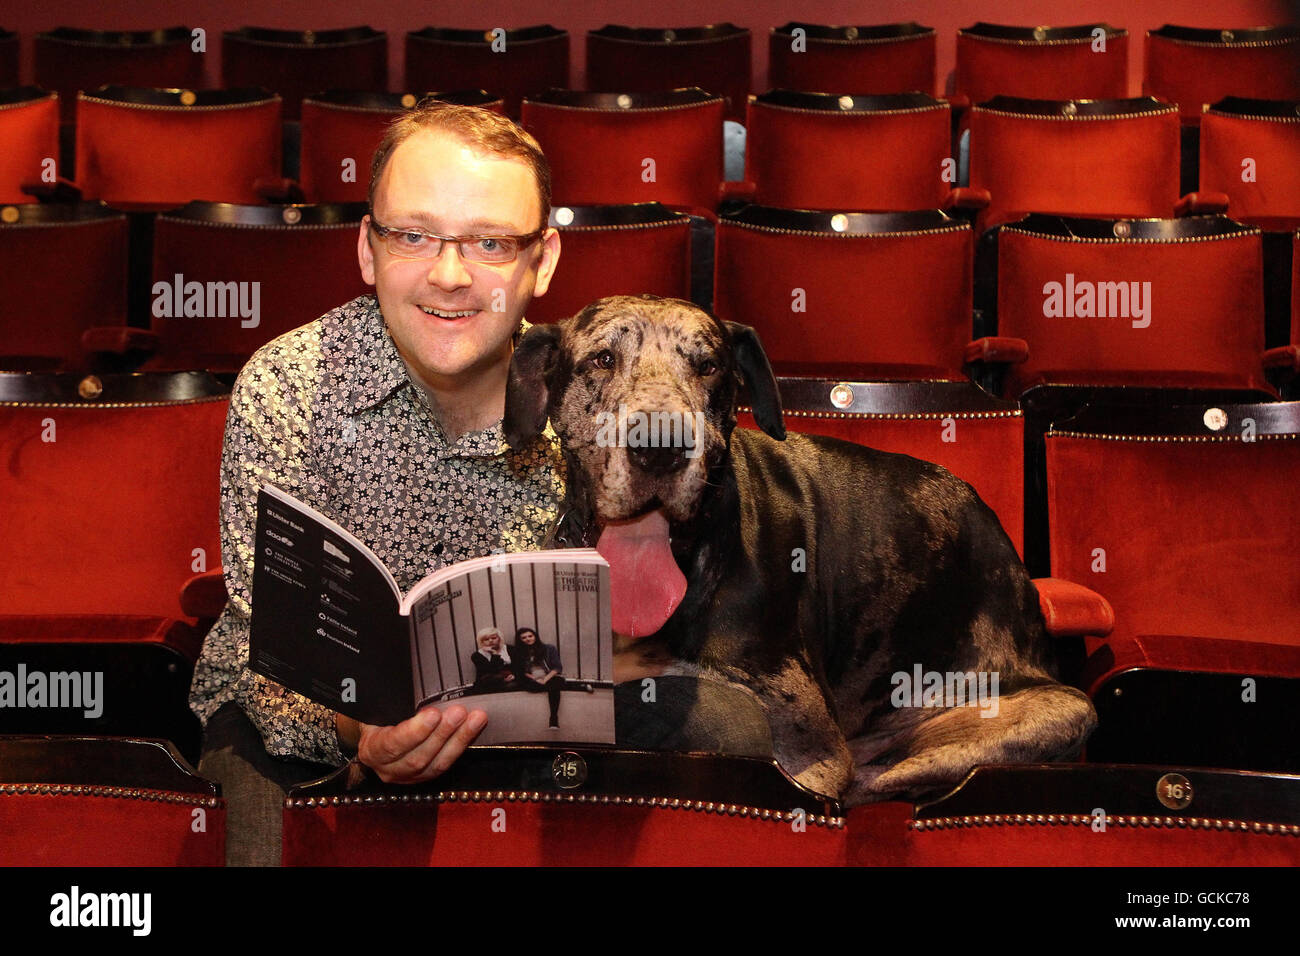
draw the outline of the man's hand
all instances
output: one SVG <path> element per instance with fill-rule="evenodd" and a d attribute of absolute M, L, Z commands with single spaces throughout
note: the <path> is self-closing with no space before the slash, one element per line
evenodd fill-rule
<path fill-rule="evenodd" d="M 358 759 L 373 770 L 385 783 L 416 783 L 432 779 L 445 772 L 479 734 L 487 722 L 487 714 L 481 710 L 468 711 L 457 703 L 443 712 L 428 706 L 409 719 L 393 726 L 378 726 L 360 723 L 342 715 L 337 718 L 339 734 L 344 742 L 356 745 Z"/>

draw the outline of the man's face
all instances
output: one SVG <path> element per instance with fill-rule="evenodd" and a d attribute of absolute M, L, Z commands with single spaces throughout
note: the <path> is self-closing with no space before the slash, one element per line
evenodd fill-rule
<path fill-rule="evenodd" d="M 365 221 L 360 230 L 358 252 L 363 279 L 374 286 L 384 318 L 401 356 L 433 389 L 454 390 L 495 369 L 504 378 L 511 350 L 510 341 L 531 298 L 545 293 L 559 255 L 559 235 L 553 228 L 506 264 L 467 262 L 453 244 L 445 244 L 439 258 L 416 260 L 394 257 Z M 373 216 L 386 227 L 416 227 L 442 235 L 523 235 L 543 227 L 535 177 L 523 160 L 478 152 L 453 134 L 440 131 L 421 131 L 395 148 L 375 190 Z"/>

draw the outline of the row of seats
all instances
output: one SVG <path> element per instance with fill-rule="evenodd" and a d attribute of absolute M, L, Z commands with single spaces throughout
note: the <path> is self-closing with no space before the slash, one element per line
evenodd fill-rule
<path fill-rule="evenodd" d="M 969 110 L 954 149 L 951 105 L 919 93 L 866 97 L 772 91 L 749 101 L 742 182 L 726 182 L 722 100 L 697 88 L 650 94 L 602 94 L 555 90 L 523 100 L 521 124 L 537 138 L 552 164 L 554 201 L 563 205 L 585 205 L 656 201 L 678 208 L 712 212 L 727 198 L 795 208 L 874 211 L 950 208 L 971 210 L 980 231 L 1032 212 L 1111 217 L 1168 217 L 1183 211 L 1225 211 L 1239 220 L 1281 228 L 1300 223 L 1300 101 L 1222 100 L 1204 114 L 1197 148 L 1186 164 L 1176 107 L 1151 98 L 1105 101 L 992 99 Z M 31 87 L 0 92 L 8 108 L 0 111 L 0 202 L 74 193 L 121 207 L 167 208 L 196 199 L 224 202 L 366 200 L 369 159 L 387 122 L 417 102 L 414 94 L 330 94 L 303 103 L 298 182 L 281 178 L 280 100 L 259 90 L 181 91 L 113 87 L 82 97 L 75 138 L 75 170 L 60 169 L 56 97 Z M 445 98 L 500 109 L 501 103 L 480 92 Z M 1195 193 L 1179 196 L 1188 178 Z"/>
<path fill-rule="evenodd" d="M 783 377 L 779 383 L 789 429 L 845 439 L 938 462 L 969 482 L 998 515 L 1012 543 L 1023 552 L 1033 526 L 1041 523 L 1050 541 L 1050 565 L 1038 573 L 1046 621 L 1072 663 L 1066 676 L 1096 700 L 1103 724 L 1088 752 L 1091 759 L 1300 771 L 1289 735 L 1264 732 L 1271 720 L 1294 721 L 1300 665 L 1299 566 L 1290 557 L 1297 499 L 1292 492 L 1300 462 L 1300 403 L 1178 404 L 1174 399 L 1138 407 L 1127 397 L 1093 402 L 1049 424 L 1044 437 L 1046 510 L 1025 507 L 1036 476 L 1029 460 L 1029 408 L 991 397 L 969 383 L 841 381 Z M 0 374 L 0 520 L 6 528 L 6 548 L 0 556 L 0 671 L 99 673 L 94 700 L 60 708 L 0 708 L 0 732 L 166 736 L 191 760 L 198 750 L 197 725 L 185 706 L 185 692 L 202 635 L 224 604 L 217 525 L 218 467 L 227 393 L 200 372 L 98 377 Z M 1240 696 L 1222 690 L 1247 678 L 1270 685 L 1256 707 L 1242 709 Z M 1195 701 L 1209 681 L 1218 691 L 1197 701 L 1197 720 L 1168 710 L 1169 695 Z"/>
<path fill-rule="evenodd" d="M 1128 31 L 1102 23 L 1066 27 L 1008 26 L 981 22 L 957 32 L 953 100 L 966 106 L 999 95 L 1053 99 L 1114 99 L 1128 96 Z M 1300 29 L 1293 26 L 1211 29 L 1167 25 L 1146 35 L 1143 92 L 1183 104 L 1183 119 L 1194 124 L 1204 105 L 1229 96 L 1300 100 Z M 913 22 L 863 26 L 833 26 L 793 22 L 769 30 L 769 82 L 772 87 L 851 94 L 935 92 L 936 30 Z M 587 89 L 650 92 L 695 85 L 725 98 L 729 118 L 742 121 L 752 73 L 750 30 L 724 22 L 706 27 L 646 28 L 611 25 L 586 33 Z M 548 88 L 569 86 L 569 32 L 549 26 L 480 30 L 429 28 L 406 33 L 404 86 L 409 89 L 484 89 L 504 99 L 509 115 L 517 115 L 522 98 Z M 283 96 L 287 118 L 296 119 L 301 100 L 348 77 L 350 89 L 386 90 L 388 36 L 368 27 L 300 32 L 247 27 L 222 33 L 221 85 L 262 86 Z M 189 88 L 204 86 L 204 57 L 190 28 L 129 32 L 104 32 L 63 27 L 35 35 L 35 81 L 64 95 L 64 122 L 71 122 L 76 93 L 109 84 Z M 17 36 L 0 34 L 0 85 L 17 81 Z"/>
<path fill-rule="evenodd" d="M 936 210 L 886 214 L 823 213 L 750 205 L 719 217 L 712 238 L 687 216 L 652 203 L 607 207 L 555 207 L 550 221 L 562 234 L 564 258 L 548 294 L 530 305 L 531 321 L 556 322 L 604 295 L 645 293 L 692 299 L 692 259 L 711 258 L 712 308 L 722 318 L 755 326 L 778 372 L 798 374 L 961 380 L 981 371 L 1002 371 L 1000 393 L 1012 399 L 1041 384 L 1236 388 L 1274 395 L 1300 367 L 1300 231 L 1276 237 L 1218 215 L 1169 220 L 1096 220 L 1034 215 L 995 230 L 977 247 L 970 224 Z M 195 203 L 136 225 L 152 226 L 152 253 L 134 290 L 128 286 L 129 217 L 98 205 L 25 205 L 0 208 L 0 257 L 11 266 L 0 277 L 0 366 L 27 370 L 114 368 L 238 370 L 261 344 L 368 290 L 355 264 L 355 247 L 364 204 L 279 207 Z M 68 282 L 67 262 L 77 262 L 78 282 Z"/>

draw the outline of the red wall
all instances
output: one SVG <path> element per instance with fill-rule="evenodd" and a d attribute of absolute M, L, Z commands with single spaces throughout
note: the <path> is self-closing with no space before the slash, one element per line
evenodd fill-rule
<path fill-rule="evenodd" d="M 651 6 L 640 0 L 487 0 L 450 7 L 411 0 L 361 0 L 324 6 L 317 0 L 282 0 L 276 5 L 190 0 L 179 8 L 165 0 L 137 0 L 127 12 L 116 12 L 107 4 L 85 0 L 46 0 L 39 4 L 16 5 L 2 15 L 0 27 L 22 33 L 24 49 L 23 77 L 31 80 L 31 34 L 58 26 L 104 29 L 150 29 L 179 24 L 208 30 L 209 80 L 216 86 L 219 76 L 220 32 L 242 26 L 300 29 L 326 29 L 366 24 L 389 33 L 390 86 L 401 88 L 405 32 L 430 25 L 469 28 L 514 27 L 547 22 L 570 31 L 572 38 L 572 81 L 581 86 L 585 59 L 584 32 L 610 22 L 638 26 L 683 26 L 729 20 L 754 32 L 754 89 L 765 89 L 768 29 L 794 19 L 813 23 L 867 24 L 914 20 L 937 29 L 940 88 L 953 68 L 955 30 L 980 20 L 1017 25 L 1069 25 L 1102 21 L 1130 30 L 1130 84 L 1133 95 L 1140 93 L 1144 31 L 1168 23 L 1219 28 L 1269 25 L 1300 20 L 1299 0 L 1207 0 L 1190 6 L 1185 0 L 1105 0 L 1078 3 L 1019 0 L 886 0 L 870 4 L 855 0 L 660 0 Z"/>

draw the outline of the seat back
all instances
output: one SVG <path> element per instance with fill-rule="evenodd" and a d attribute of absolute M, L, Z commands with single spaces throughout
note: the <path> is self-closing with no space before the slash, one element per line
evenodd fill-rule
<path fill-rule="evenodd" d="M 931 95 L 935 90 L 936 30 L 913 22 L 868 26 L 828 26 L 798 22 L 792 22 L 772 29 L 769 38 L 769 83 L 774 88 L 813 92 L 873 95 L 917 91 Z"/>
<path fill-rule="evenodd" d="M 782 373 L 861 377 L 963 379 L 964 347 L 970 341 L 973 238 L 970 225 L 935 210 L 886 214 L 812 212 L 752 206 L 718 220 L 714 304 L 718 317 L 754 326 L 775 369 Z"/>
<path fill-rule="evenodd" d="M 370 290 L 360 275 L 356 259 L 357 235 L 366 208 L 363 203 L 308 206 L 232 206 L 227 204 L 195 203 L 157 218 L 154 243 L 153 329 L 160 335 L 159 352 L 149 363 L 154 370 L 200 368 L 223 372 L 237 371 L 260 345 L 313 320 L 333 308 Z"/>
<path fill-rule="evenodd" d="M 1300 565 L 1294 559 L 1294 529 L 1300 516 L 1294 484 L 1300 471 L 1300 402 L 1249 405 L 1174 406 L 1163 409 L 1088 409 L 1053 428 L 1046 437 L 1047 474 L 1052 576 L 1077 582 L 1100 592 L 1114 608 L 1116 624 L 1111 640 L 1142 635 L 1166 635 L 1300 646 L 1300 633 L 1294 623 L 1300 613 Z"/>
<path fill-rule="evenodd" d="M 29 86 L 7 89 L 0 88 L 0 142 L 5 143 L 0 155 L 0 203 L 23 203 L 31 201 L 31 197 L 21 191 L 24 184 L 41 183 L 48 168 L 47 160 L 54 160 L 56 174 L 67 175 L 57 165 L 59 155 L 59 103 L 57 94 Z"/>
<path fill-rule="evenodd" d="M 983 501 L 996 513 L 1018 553 L 1024 554 L 1024 422 L 1017 405 L 994 398 L 970 383 L 922 381 L 902 382 L 840 382 L 824 379 L 781 377 L 778 381 L 787 430 L 824 435 L 937 463 L 970 484 Z M 742 408 L 737 417 L 740 427 L 756 428 L 750 409 Z"/>
<path fill-rule="evenodd" d="M 691 287 L 691 218 L 669 210 L 656 202 L 621 206 L 553 207 L 549 225 L 560 230 L 565 268 L 557 270 L 545 295 L 529 304 L 528 317 L 531 322 L 554 322 L 576 314 L 596 299 L 606 296 L 650 294 L 670 298 L 690 299 Z"/>
<path fill-rule="evenodd" d="M 78 93 L 93 91 L 104 85 L 192 89 L 204 86 L 204 54 L 193 50 L 194 38 L 189 27 L 134 31 L 103 31 L 61 27 L 36 34 L 33 43 L 35 81 L 39 86 L 59 92 L 63 123 L 70 124 L 76 117 Z"/>
<path fill-rule="evenodd" d="M 723 175 L 723 99 L 699 89 L 679 89 L 661 93 L 595 93 L 555 90 L 522 101 L 522 125 L 537 139 L 552 165 L 554 203 L 562 205 L 600 205 L 657 201 L 672 207 L 711 210 L 716 206 Z"/>
<path fill-rule="evenodd" d="M 280 99 L 261 90 L 175 90 L 105 87 L 90 95 L 79 95 L 76 152 L 77 180 L 87 198 L 99 198 L 111 204 L 139 204 L 163 208 L 199 200 L 252 204 L 261 201 L 254 183 L 261 178 L 277 179 L 281 171 Z"/>
<path fill-rule="evenodd" d="M 957 32 L 955 92 L 978 104 L 1000 95 L 1047 100 L 1092 99 L 1110 100 L 1128 96 L 1127 64 L 1128 32 L 1102 23 L 1066 27 L 1006 26 L 982 22 Z"/>
<path fill-rule="evenodd" d="M 658 29 L 610 25 L 588 32 L 586 38 L 586 86 L 589 90 L 654 93 L 686 87 L 697 87 L 725 100 L 727 118 L 742 123 L 751 80 L 751 35 L 749 30 L 726 22 L 707 26 Z"/>
<path fill-rule="evenodd" d="M 1146 33 L 1143 93 L 1178 104 L 1184 123 L 1197 125 L 1206 106 L 1230 96 L 1266 99 L 1300 100 L 1300 28 L 1295 25 L 1236 29 L 1207 29 L 1168 25 Z"/>
<path fill-rule="evenodd" d="M 220 866 L 224 864 L 226 809 L 218 784 L 200 777 L 172 746 L 157 740 L 113 738 L 0 736 L 0 828 L 7 836 L 0 844 L 0 866 Z"/>
<path fill-rule="evenodd" d="M 261 87 L 281 96 L 284 120 L 299 120 L 301 102 L 305 96 L 345 85 L 350 89 L 383 92 L 388 86 L 387 35 L 366 26 L 341 29 L 296 31 L 245 27 L 224 32 L 222 38 L 222 84 L 228 88 Z"/>
<path fill-rule="evenodd" d="M 746 135 L 746 180 L 756 183 L 755 203 L 788 208 L 876 211 L 904 211 L 943 207 L 949 189 L 955 182 L 955 165 L 945 162 L 951 154 L 951 111 L 948 105 L 919 92 L 869 97 L 775 90 L 750 99 Z M 946 164 L 952 175 L 944 181 Z"/>
<path fill-rule="evenodd" d="M 317 203 L 366 202 L 368 198 L 369 170 L 373 155 L 389 123 L 424 99 L 415 93 L 376 93 L 332 90 L 307 97 L 302 101 L 300 183 L 308 202 Z M 504 100 L 480 90 L 449 93 L 433 93 L 426 96 L 442 101 L 482 107 L 500 113 L 504 112 Z"/>
<path fill-rule="evenodd" d="M 1234 219 L 1265 225 L 1277 220 L 1300 222 L 1300 101 L 1272 101 L 1229 98 L 1216 103 L 1201 116 L 1199 177 L 1201 190 L 1225 193 L 1229 198 L 1228 212 Z"/>
<path fill-rule="evenodd" d="M 128 218 L 97 203 L 8 205 L 0 209 L 0 259 L 5 265 L 0 271 L 0 367 L 35 371 L 82 367 L 84 357 L 80 342 L 83 331 L 95 325 L 125 325 L 127 320 Z"/>
<path fill-rule="evenodd" d="M 570 40 L 568 32 L 548 25 L 514 29 L 496 28 L 486 31 L 429 27 L 406 34 L 405 88 L 413 90 L 448 90 L 481 89 L 504 100 L 506 115 L 518 119 L 523 98 L 551 88 L 568 88 Z"/>
<path fill-rule="evenodd" d="M 1032 100 L 998 97 L 970 110 L 970 186 L 989 190 L 992 202 L 980 217 L 980 231 L 1034 212 L 1107 218 L 1172 216 L 1179 197 L 1180 135 L 1176 109 L 1148 98 L 1090 102 Z"/>
<path fill-rule="evenodd" d="M 19 82 L 19 58 L 20 46 L 18 32 L 0 29 L 0 88 L 17 86 Z"/>
<path fill-rule="evenodd" d="M 1028 342 L 1028 361 L 1010 367 L 1003 392 L 1010 399 L 1039 384 L 1096 385 L 1270 390 L 1263 372 L 1264 322 L 1262 246 L 1259 230 L 1218 217 L 1192 217 L 1180 220 L 1079 220 L 1033 215 L 1019 223 L 1002 227 L 997 234 L 997 332 Z"/>
<path fill-rule="evenodd" d="M 220 566 L 219 481 L 221 446 L 228 401 L 227 390 L 204 373 L 181 373 L 173 375 L 107 375 L 99 377 L 0 374 L 0 455 L 7 464 L 0 472 L 0 526 L 4 526 L 5 546 L 0 553 L 0 615 L 122 614 L 178 618 L 180 586 L 194 574 Z"/>

